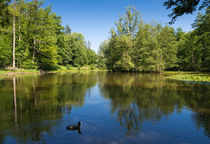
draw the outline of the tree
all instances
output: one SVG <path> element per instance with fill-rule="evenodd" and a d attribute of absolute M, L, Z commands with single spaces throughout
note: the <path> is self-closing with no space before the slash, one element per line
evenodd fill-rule
<path fill-rule="evenodd" d="M 5 26 L 9 23 L 10 17 L 9 18 L 10 13 L 9 12 L 9 8 L 8 7 L 11 0 L 1 0 L 0 3 L 0 25 L 4 27 Z"/>
<path fill-rule="evenodd" d="M 16 32 L 15 25 L 15 11 L 13 14 L 13 69 L 15 69 L 15 42 L 16 38 L 15 33 Z M 14 12 L 16 9 L 16 0 L 14 0 Z"/>
<path fill-rule="evenodd" d="M 112 29 L 111 32 L 111 37 L 108 44 L 105 46 L 102 45 L 102 49 L 103 55 L 101 55 L 105 57 L 105 61 L 106 65 L 109 70 L 120 71 L 132 71 L 155 72 L 160 72 L 166 69 L 175 69 L 177 66 L 177 45 L 175 33 L 174 29 L 168 26 L 163 26 L 155 23 L 151 24 L 147 24 L 143 22 L 143 21 L 139 16 L 139 12 L 136 12 L 134 7 L 130 7 L 126 9 L 126 14 L 122 17 L 119 18 L 119 22 L 116 23 L 116 30 Z M 138 27 L 135 26 L 138 25 Z"/>
<path fill-rule="evenodd" d="M 194 25 L 193 23 L 193 27 L 196 29 L 192 32 L 192 36 L 193 36 L 196 49 L 195 50 L 196 55 L 197 69 L 200 70 L 209 71 L 210 69 L 210 8 L 209 6 L 206 10 L 206 13 L 202 15 L 203 14 L 199 14 L 196 19 Z"/>
<path fill-rule="evenodd" d="M 107 50 L 109 46 L 109 42 L 111 41 L 108 40 L 106 40 L 100 44 L 98 54 L 98 63 L 97 64 L 100 69 L 107 69 L 106 63 L 107 59 L 106 60 L 105 54 L 106 48 Z"/>
<path fill-rule="evenodd" d="M 127 54 L 129 53 L 123 53 L 122 57 L 116 62 L 114 66 L 113 65 L 114 70 L 118 71 L 122 71 L 126 72 L 129 71 L 133 71 L 134 67 L 135 67 L 131 60 L 131 57 Z"/>
<path fill-rule="evenodd" d="M 0 67 L 3 68 L 13 65 L 13 69 L 16 67 L 20 68 L 31 69 L 52 70 L 58 68 L 58 64 L 66 66 L 69 65 L 77 66 L 79 67 L 87 64 L 94 65 L 97 63 L 97 56 L 94 51 L 90 49 L 90 44 L 86 45 L 84 37 L 82 34 L 75 33 L 71 33 L 71 28 L 67 25 L 65 29 L 62 25 L 61 17 L 53 13 L 50 6 L 43 8 L 43 1 L 37 0 L 28 1 L 20 0 L 14 0 L 14 3 L 10 3 L 10 0 L 2 0 L 0 3 L 0 43 Z"/>
<path fill-rule="evenodd" d="M 158 56 L 158 54 L 160 55 L 160 48 L 158 44 L 157 37 L 157 32 L 153 26 L 149 24 L 145 24 L 142 22 L 139 26 L 139 30 L 136 37 L 135 44 L 135 51 L 136 55 L 134 58 L 136 69 L 136 71 L 153 72 L 159 72 L 160 70 L 160 66 L 157 65 L 160 65 L 160 56 Z"/>
<path fill-rule="evenodd" d="M 70 27 L 68 26 L 70 25 L 66 25 L 65 29 L 65 33 L 64 31 L 65 35 L 67 35 L 71 34 L 71 30 L 72 31 Z"/>
<path fill-rule="evenodd" d="M 4 35 L 0 37 L 0 68 L 4 68 L 9 65 L 10 65 L 12 61 L 11 62 L 12 57 L 11 48 L 10 44 L 11 46 L 11 42 L 12 34 L 10 33 L 5 33 Z"/>
<path fill-rule="evenodd" d="M 196 11 L 199 4 L 200 4 L 199 9 L 200 11 L 203 8 L 208 7 L 210 3 L 210 1 L 208 0 L 168 0 L 164 2 L 164 6 L 168 9 L 172 9 L 172 13 L 168 15 L 170 16 L 168 17 L 171 17 L 171 21 L 170 24 L 173 24 L 178 16 L 182 16 L 184 14 L 191 14 Z"/>
<path fill-rule="evenodd" d="M 157 38 L 160 46 L 161 51 L 160 54 L 161 62 L 162 64 L 160 65 L 164 66 L 164 69 L 168 70 L 172 70 L 176 68 L 177 66 L 177 44 L 176 39 L 175 32 L 173 28 L 168 26 L 166 26 L 161 29 L 159 34 Z"/>
<path fill-rule="evenodd" d="M 129 58 L 131 54 L 133 47 L 134 39 L 136 34 L 138 30 L 139 20 L 140 20 L 140 16 L 138 11 L 136 11 L 134 7 L 128 6 L 130 7 L 126 8 L 126 12 L 125 15 L 121 16 L 118 21 L 118 22 L 115 23 L 116 27 L 116 29 L 111 29 L 111 38 L 107 47 L 104 51 L 104 55 L 106 58 L 106 65 L 109 70 L 115 70 L 114 65 L 121 66 L 115 63 L 119 62 L 123 62 L 125 60 L 121 60 L 119 59 L 124 58 L 123 55 L 125 56 L 126 54 L 127 58 Z M 120 70 L 119 66 L 116 70 Z"/>
<path fill-rule="evenodd" d="M 114 29 L 111 30 L 112 34 L 112 36 L 118 36 L 125 35 L 129 36 L 134 37 L 136 33 L 138 30 L 139 21 L 141 18 L 140 14 L 139 16 L 139 11 L 136 11 L 135 7 L 133 6 L 128 6 L 126 9 L 126 13 L 122 16 L 119 18 L 118 22 L 115 23 L 117 29 L 115 32 Z"/>
<path fill-rule="evenodd" d="M 88 65 L 96 65 L 97 63 L 98 57 L 94 50 L 87 48 L 87 53 L 86 51 L 88 60 Z"/>

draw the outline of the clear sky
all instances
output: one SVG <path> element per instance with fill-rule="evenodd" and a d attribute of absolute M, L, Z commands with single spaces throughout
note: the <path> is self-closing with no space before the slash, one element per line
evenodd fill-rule
<path fill-rule="evenodd" d="M 76 32 L 81 33 L 85 36 L 85 39 L 91 41 L 91 48 L 97 52 L 99 47 L 100 43 L 109 38 L 110 34 L 110 28 L 113 27 L 115 22 L 118 21 L 119 16 L 125 14 L 125 8 L 129 5 L 134 5 L 139 12 L 142 16 L 143 20 L 150 23 L 153 19 L 158 22 L 162 24 L 167 24 L 170 20 L 167 15 L 172 11 L 166 9 L 163 5 L 164 0 L 45 0 L 44 7 L 52 3 L 52 9 L 57 15 L 62 16 L 63 25 L 65 26 L 67 24 L 72 28 L 72 32 Z M 192 30 L 191 25 L 194 21 L 197 14 L 196 13 L 192 15 L 185 15 L 178 18 L 175 24 L 171 25 L 173 28 L 182 27 L 183 31 L 188 31 Z"/>

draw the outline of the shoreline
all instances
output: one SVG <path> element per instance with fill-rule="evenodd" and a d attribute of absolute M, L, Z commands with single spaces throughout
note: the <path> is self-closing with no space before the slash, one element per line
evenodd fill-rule
<path fill-rule="evenodd" d="M 87 72 L 92 71 L 108 71 L 106 70 L 90 70 L 87 69 L 83 70 L 62 70 L 50 71 L 46 71 L 30 70 L 19 70 L 21 71 L 17 70 L 12 71 L 14 70 L 0 70 L 0 76 L 12 76 L 23 75 L 36 74 L 40 75 L 42 74 L 46 74 L 61 73 L 76 72 L 85 72 L 89 71 Z"/>
<path fill-rule="evenodd" d="M 164 77 L 169 79 L 173 79 L 176 80 L 189 82 L 194 83 L 194 82 L 201 83 L 210 83 L 210 74 L 209 72 L 205 73 L 201 72 L 187 71 L 165 71 L 161 73 L 160 74 Z M 36 74 L 40 75 L 43 73 L 41 72 L 36 70 L 26 70 L 23 69 L 19 70 L 13 70 L 15 71 L 9 70 L 0 70 L 0 76 L 6 76 L 4 77 L 11 76 L 25 75 Z M 82 72 L 99 71 L 103 71 L 107 72 L 107 70 L 92 70 L 86 69 L 84 70 L 61 70 L 51 71 L 43 72 L 45 74 L 61 73 L 78 72 Z"/>

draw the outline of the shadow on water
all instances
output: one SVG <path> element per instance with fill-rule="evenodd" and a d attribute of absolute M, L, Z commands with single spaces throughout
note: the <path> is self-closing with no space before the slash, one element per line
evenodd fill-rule
<path fill-rule="evenodd" d="M 164 117 L 172 115 L 175 112 L 180 112 L 186 108 L 192 111 L 192 119 L 197 129 L 202 129 L 205 135 L 210 138 L 210 85 L 188 84 L 182 82 L 171 80 L 167 80 L 161 77 L 161 75 L 151 74 L 119 73 L 95 72 L 83 72 L 81 73 L 76 73 L 56 74 L 40 76 L 35 76 L 13 77 L 1 80 L 0 81 L 0 115 L 0 143 L 4 143 L 9 135 L 12 139 L 9 143 L 18 142 L 22 143 L 35 142 L 40 142 L 45 143 L 46 132 L 49 136 L 54 134 L 53 128 L 61 124 L 65 113 L 70 114 L 74 106 L 75 107 L 82 108 L 85 103 L 86 97 L 86 93 L 97 84 L 100 90 L 100 95 L 106 99 L 110 100 L 110 108 L 112 116 L 116 114 L 116 118 L 121 127 L 126 128 L 125 135 L 128 136 L 134 136 L 139 133 L 140 133 L 145 121 L 154 124 L 159 121 Z"/>

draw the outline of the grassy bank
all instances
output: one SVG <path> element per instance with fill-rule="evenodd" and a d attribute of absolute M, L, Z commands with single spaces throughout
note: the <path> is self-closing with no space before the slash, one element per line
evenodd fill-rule
<path fill-rule="evenodd" d="M 163 75 L 167 78 L 179 80 L 184 81 L 199 82 L 210 82 L 210 73 L 193 72 L 184 72 L 180 71 L 176 72 L 169 71 L 165 71 L 164 73 L 163 71 Z"/>
<path fill-rule="evenodd" d="M 106 70 L 101 70 L 97 68 L 94 66 L 90 66 L 76 67 L 72 67 L 68 66 L 70 67 L 66 66 L 68 67 L 63 66 L 59 66 L 57 70 L 49 71 L 45 73 L 56 73 L 65 72 L 80 71 L 104 71 Z M 35 70 L 31 69 L 33 70 L 23 69 L 19 69 L 11 70 L 1 69 L 0 72 L 0 76 L 4 76 L 17 75 L 32 74 L 39 74 L 40 72 L 39 70 Z"/>
<path fill-rule="evenodd" d="M 107 71 L 105 70 L 101 70 L 99 69 L 95 66 L 89 65 L 91 66 L 87 65 L 89 66 L 78 67 L 68 66 L 59 66 L 59 68 L 58 69 L 53 71 L 49 71 L 48 73 L 54 73 L 65 72 L 80 71 Z"/>
<path fill-rule="evenodd" d="M 162 73 L 163 76 L 167 78 L 179 80 L 183 81 L 200 82 L 210 82 L 210 73 L 192 72 L 174 71 L 166 71 Z M 59 66 L 58 70 L 50 71 L 46 73 L 61 73 L 65 72 L 80 71 L 105 71 L 107 70 L 102 70 L 98 69 L 95 67 L 91 66 L 75 67 L 69 67 Z M 0 70 L 0 76 L 20 75 L 31 74 L 37 74 L 41 73 L 37 70 L 18 69 L 15 70 Z"/>
<path fill-rule="evenodd" d="M 0 72 L 0 76 L 4 75 L 2 76 L 9 75 L 19 75 L 26 74 L 39 73 L 39 72 L 40 71 L 36 70 L 31 69 L 33 70 L 22 69 L 10 70 L 1 69 Z"/>

